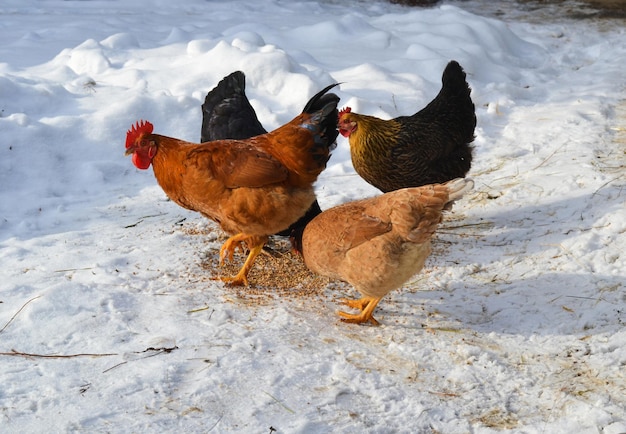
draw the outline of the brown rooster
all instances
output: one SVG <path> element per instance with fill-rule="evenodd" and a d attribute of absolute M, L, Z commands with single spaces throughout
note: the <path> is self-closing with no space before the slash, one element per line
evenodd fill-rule
<path fill-rule="evenodd" d="M 297 232 L 292 236 L 292 241 L 303 257 L 305 264 L 313 272 L 350 283 L 364 296 L 358 300 L 342 300 L 344 305 L 361 310 L 360 314 L 339 313 L 343 321 L 354 323 L 370 322 L 378 325 L 372 314 L 381 299 L 392 290 L 401 286 L 412 276 L 421 270 L 431 250 L 430 240 L 442 219 L 442 212 L 450 207 L 452 202 L 460 198 L 473 187 L 473 180 L 460 178 L 443 184 L 436 184 L 398 190 L 375 197 L 351 202 L 326 210 L 311 221 L 303 231 Z"/>
<path fill-rule="evenodd" d="M 456 61 L 451 61 L 444 70 L 442 81 L 443 85 L 438 95 L 424 108 L 411 116 L 402 116 L 387 121 L 375 117 L 353 113 L 350 106 L 341 111 L 339 117 L 339 130 L 342 135 L 349 138 L 352 163 L 357 173 L 369 183 L 384 192 L 405 188 L 443 182 L 465 176 L 471 167 L 472 155 L 472 145 L 476 123 L 475 108 L 470 96 L 470 89 L 466 81 L 466 74 Z"/>
<path fill-rule="evenodd" d="M 140 121 L 128 131 L 126 141 L 126 155 L 132 155 L 133 164 L 140 169 L 147 169 L 152 165 L 156 179 L 168 197 L 182 207 L 198 212 L 220 224 L 223 230 L 232 236 L 220 248 L 220 263 L 233 259 L 234 250 L 248 246 L 249 252 L 246 261 L 236 276 L 221 279 L 236 285 L 248 284 L 247 276 L 256 257 L 261 251 L 269 236 L 286 228 L 302 216 L 316 198 L 312 185 L 325 167 L 338 134 L 336 129 L 338 97 L 331 98 L 321 109 L 313 110 L 317 103 L 334 85 L 330 85 L 314 96 L 305 107 L 303 112 L 291 121 L 271 132 L 244 140 L 222 140 L 195 144 L 153 133 L 153 126 L 148 122 Z"/>

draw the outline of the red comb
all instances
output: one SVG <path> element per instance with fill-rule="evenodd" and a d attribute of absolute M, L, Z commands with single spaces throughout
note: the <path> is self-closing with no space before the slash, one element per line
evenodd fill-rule
<path fill-rule="evenodd" d="M 147 121 L 141 120 L 135 123 L 137 124 L 132 125 L 130 130 L 127 131 L 126 145 L 126 149 L 127 149 L 134 144 L 141 134 L 151 134 L 153 131 L 153 124 Z"/>
<path fill-rule="evenodd" d="M 347 113 L 351 113 L 351 107 L 346 107 L 339 112 L 339 116 L 340 118 L 343 114 Z"/>

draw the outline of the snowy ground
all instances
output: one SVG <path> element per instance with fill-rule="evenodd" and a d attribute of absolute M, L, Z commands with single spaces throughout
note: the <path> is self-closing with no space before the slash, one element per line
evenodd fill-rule
<path fill-rule="evenodd" d="M 614 25 L 589 21 L 500 21 L 445 4 L 431 9 L 407 9 L 382 3 L 319 3 L 299 1 L 84 1 L 4 0 L 0 8 L 0 314 L 0 419 L 3 432 L 33 432 L 450 433 L 626 433 L 626 254 L 626 79 L 623 72 L 626 47 L 623 22 Z M 339 323 L 336 297 L 357 295 L 349 286 L 333 284 L 313 295 L 246 298 L 211 280 L 203 262 L 216 257 L 222 236 L 212 223 L 167 201 L 150 171 L 137 171 L 123 154 L 126 129 L 140 117 L 154 122 L 156 132 L 194 141 L 199 139 L 203 96 L 225 75 L 240 68 L 248 77 L 248 95 L 268 130 L 290 120 L 314 92 L 333 82 L 343 82 L 337 94 L 356 111 L 387 118 L 417 111 L 438 93 L 442 69 L 450 59 L 457 59 L 467 70 L 478 119 L 474 167 L 475 191 L 456 205 L 438 236 L 423 274 L 383 299 L 376 313 L 380 328 Z M 347 141 L 342 138 L 316 188 L 323 208 L 377 193 L 353 172 Z"/>

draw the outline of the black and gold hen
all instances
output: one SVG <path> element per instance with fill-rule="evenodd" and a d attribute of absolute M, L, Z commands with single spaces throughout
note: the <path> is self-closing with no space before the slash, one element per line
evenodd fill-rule
<path fill-rule="evenodd" d="M 444 182 L 465 176 L 470 169 L 472 160 L 472 145 L 476 123 L 475 108 L 470 96 L 471 90 L 466 80 L 466 75 L 462 67 L 455 61 L 450 61 L 444 71 L 442 79 L 442 87 L 438 95 L 424 108 L 411 116 L 403 116 L 388 120 L 355 113 L 348 107 L 340 112 L 339 121 L 339 132 L 349 139 L 352 163 L 357 173 L 369 183 L 384 192 L 388 192 L 404 188 Z"/>

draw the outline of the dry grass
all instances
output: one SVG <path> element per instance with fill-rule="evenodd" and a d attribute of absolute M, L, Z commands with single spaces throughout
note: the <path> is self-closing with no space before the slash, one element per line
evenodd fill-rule
<path fill-rule="evenodd" d="M 473 420 L 475 423 L 479 423 L 489 428 L 504 430 L 508 430 L 516 428 L 518 426 L 519 422 L 516 416 L 512 413 L 503 409 L 495 408 L 486 412 Z"/>
<path fill-rule="evenodd" d="M 594 151 L 595 159 L 593 163 L 600 171 L 609 175 L 610 179 L 604 184 L 597 189 L 594 195 L 604 188 L 609 184 L 613 186 L 620 185 L 619 189 L 623 189 L 623 184 L 626 179 L 625 173 L 626 163 L 626 100 L 622 100 L 615 108 L 615 124 L 611 126 L 612 135 L 610 143 L 604 143 Z"/>
<path fill-rule="evenodd" d="M 611 126 L 611 129 L 614 133 L 614 142 L 618 145 L 618 149 L 620 150 L 622 155 L 626 155 L 626 100 L 622 100 L 616 105 L 614 119 L 615 117 L 614 125 Z"/>

